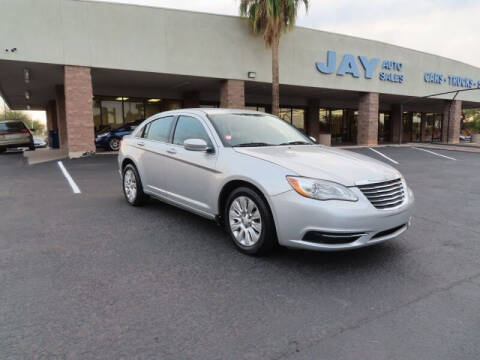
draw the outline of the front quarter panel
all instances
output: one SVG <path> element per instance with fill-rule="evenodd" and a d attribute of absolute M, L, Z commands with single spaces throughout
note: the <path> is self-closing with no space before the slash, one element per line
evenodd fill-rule
<path fill-rule="evenodd" d="M 218 199 L 221 191 L 225 185 L 232 181 L 239 180 L 248 182 L 259 188 L 270 203 L 270 197 L 292 190 L 286 179 L 286 175 L 297 175 L 297 174 L 273 163 L 236 152 L 233 148 L 222 148 L 217 164 L 218 173 L 217 190 L 217 195 L 215 198 L 216 204 L 211 208 L 215 208 L 219 214 L 222 210 L 218 208 Z"/>

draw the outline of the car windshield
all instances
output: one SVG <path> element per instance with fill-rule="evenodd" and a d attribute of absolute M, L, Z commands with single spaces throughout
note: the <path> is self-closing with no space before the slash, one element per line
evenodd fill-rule
<path fill-rule="evenodd" d="M 225 147 L 242 147 L 292 145 L 310 145 L 314 143 L 294 127 L 282 120 L 272 115 L 257 113 L 226 113 L 224 114 L 211 114 L 209 117 Z"/>

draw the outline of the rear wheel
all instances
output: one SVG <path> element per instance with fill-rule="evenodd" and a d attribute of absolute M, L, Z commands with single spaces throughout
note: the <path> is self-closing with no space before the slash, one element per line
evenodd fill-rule
<path fill-rule="evenodd" d="M 224 211 L 225 226 L 233 241 L 239 250 L 247 254 L 254 255 L 261 255 L 269 252 L 276 246 L 277 242 L 273 218 L 266 202 L 262 196 L 252 189 L 245 187 L 236 188 L 229 196 Z"/>
<path fill-rule="evenodd" d="M 124 167 L 123 173 L 123 188 L 125 197 L 128 203 L 133 206 L 141 206 L 146 202 L 147 198 L 146 194 L 144 193 L 140 177 L 137 170 L 134 165 L 129 164 Z"/>
<path fill-rule="evenodd" d="M 109 147 L 111 151 L 119 151 L 120 147 L 120 139 L 116 138 L 112 138 L 109 142 Z"/>

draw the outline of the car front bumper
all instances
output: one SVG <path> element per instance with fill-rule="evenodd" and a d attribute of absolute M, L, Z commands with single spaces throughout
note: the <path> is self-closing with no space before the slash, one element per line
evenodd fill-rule
<path fill-rule="evenodd" d="M 333 200 L 327 201 L 322 201 L 305 198 L 292 190 L 272 197 L 270 199 L 276 226 L 278 241 L 283 246 L 315 250 L 332 251 L 354 249 L 379 243 L 397 237 L 409 228 L 411 224 L 414 204 L 414 196 L 412 191 L 408 189 L 404 203 L 396 208 L 379 210 L 374 207 L 358 188 L 352 188 L 359 200 L 355 202 Z"/>

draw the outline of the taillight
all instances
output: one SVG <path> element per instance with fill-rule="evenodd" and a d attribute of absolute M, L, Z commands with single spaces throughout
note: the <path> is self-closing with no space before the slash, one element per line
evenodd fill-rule
<path fill-rule="evenodd" d="M 31 132 L 29 130 L 25 128 L 26 129 L 23 129 L 19 132 L 24 133 L 30 134 L 29 133 Z"/>

